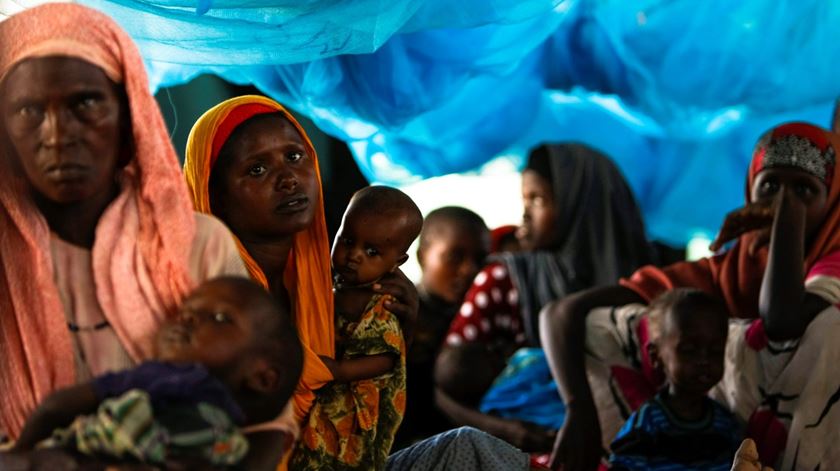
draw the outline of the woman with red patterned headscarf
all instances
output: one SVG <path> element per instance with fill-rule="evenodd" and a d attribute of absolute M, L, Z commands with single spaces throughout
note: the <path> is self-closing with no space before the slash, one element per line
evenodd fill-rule
<path fill-rule="evenodd" d="M 678 263 L 665 268 L 644 267 L 617 286 L 592 290 L 561 300 L 542 319 L 542 335 L 563 397 L 569 405 L 566 422 L 555 447 L 554 464 L 563 463 L 566 469 L 593 469 L 600 458 L 602 442 L 606 444 L 627 413 L 656 390 L 661 379 L 646 357 L 646 322 L 643 306 L 593 310 L 598 307 L 646 303 L 662 292 L 679 287 L 696 287 L 720 297 L 726 303 L 733 319 L 728 342 L 725 377 L 713 393 L 748 424 L 747 434 L 757 442 L 762 462 L 781 465 L 781 469 L 815 469 L 840 459 L 835 446 L 840 415 L 834 396 L 840 391 L 840 378 L 830 370 L 840 358 L 840 351 L 829 338 L 840 326 L 836 305 L 840 300 L 840 180 L 835 162 L 840 136 L 810 124 L 794 123 L 778 126 L 765 135 L 756 147 L 747 180 L 747 205 L 728 216 L 712 248 L 725 250 L 718 255 L 695 262 Z M 584 369 L 584 350 L 589 362 Z"/>

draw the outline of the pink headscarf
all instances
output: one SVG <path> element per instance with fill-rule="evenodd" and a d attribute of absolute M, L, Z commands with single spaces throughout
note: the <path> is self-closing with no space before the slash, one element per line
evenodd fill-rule
<path fill-rule="evenodd" d="M 123 172 L 121 192 L 104 213 L 97 224 L 92 263 L 98 301 L 124 347 L 136 362 L 152 355 L 150 338 L 166 314 L 175 308 L 193 285 L 187 266 L 188 254 L 196 232 L 191 202 L 166 127 L 150 89 L 140 54 L 127 34 L 107 16 L 77 4 L 47 4 L 22 12 L 0 23 L 0 80 L 14 65 L 26 59 L 50 56 L 68 56 L 82 59 L 103 69 L 110 79 L 125 86 L 130 110 L 134 156 Z M 16 438 L 28 413 L 53 390 L 75 383 L 73 345 L 55 282 L 50 252 L 50 228 L 8 166 L 10 157 L 0 156 L 0 291 L 0 427 Z M 0 142 L 0 155 L 7 146 Z"/>

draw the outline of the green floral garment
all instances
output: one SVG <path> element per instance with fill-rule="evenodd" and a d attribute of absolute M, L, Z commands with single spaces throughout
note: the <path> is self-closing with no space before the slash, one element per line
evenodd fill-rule
<path fill-rule="evenodd" d="M 393 370 L 376 378 L 348 383 L 330 383 L 317 391 L 317 398 L 303 427 L 301 436 L 290 464 L 291 470 L 380 470 L 384 468 L 396 432 L 404 414 L 406 401 L 405 341 L 397 318 L 384 307 L 385 297 L 376 295 L 371 299 L 358 323 L 350 322 L 342 316 L 336 315 L 337 332 L 344 340 L 343 359 L 387 353 L 399 354 L 399 360 Z"/>

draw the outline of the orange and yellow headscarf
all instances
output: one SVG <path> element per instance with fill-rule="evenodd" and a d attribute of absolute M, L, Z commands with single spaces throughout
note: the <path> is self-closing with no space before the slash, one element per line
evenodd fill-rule
<path fill-rule="evenodd" d="M 329 243 L 323 204 L 323 192 L 319 187 L 319 199 L 313 221 L 309 228 L 296 234 L 292 250 L 284 274 L 284 283 L 292 299 L 298 331 L 305 352 L 303 375 L 294 396 L 294 412 L 298 423 L 302 423 L 314 400 L 314 391 L 334 378 L 317 355 L 335 356 L 332 281 L 331 276 Z M 234 98 L 221 103 L 205 113 L 194 125 L 188 139 L 184 170 L 196 212 L 214 214 L 210 205 L 209 185 L 210 175 L 220 149 L 236 127 L 257 114 L 281 113 L 295 128 L 301 136 L 307 153 L 313 160 L 319 186 L 321 180 L 316 151 L 302 127 L 286 109 L 276 102 L 266 97 L 249 95 Z M 269 289 L 266 276 L 237 237 L 236 242 L 242 257 L 253 279 Z"/>

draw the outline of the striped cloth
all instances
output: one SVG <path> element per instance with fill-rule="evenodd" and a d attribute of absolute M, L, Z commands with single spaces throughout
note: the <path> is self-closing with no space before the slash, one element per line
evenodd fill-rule
<path fill-rule="evenodd" d="M 640 471 L 686 471 L 690 470 L 729 471 L 734 454 L 741 441 L 739 429 L 732 414 L 710 399 L 706 399 L 706 415 L 698 421 L 688 422 L 677 418 L 665 404 L 660 393 L 637 410 L 626 422 L 611 445 L 610 469 Z"/>

